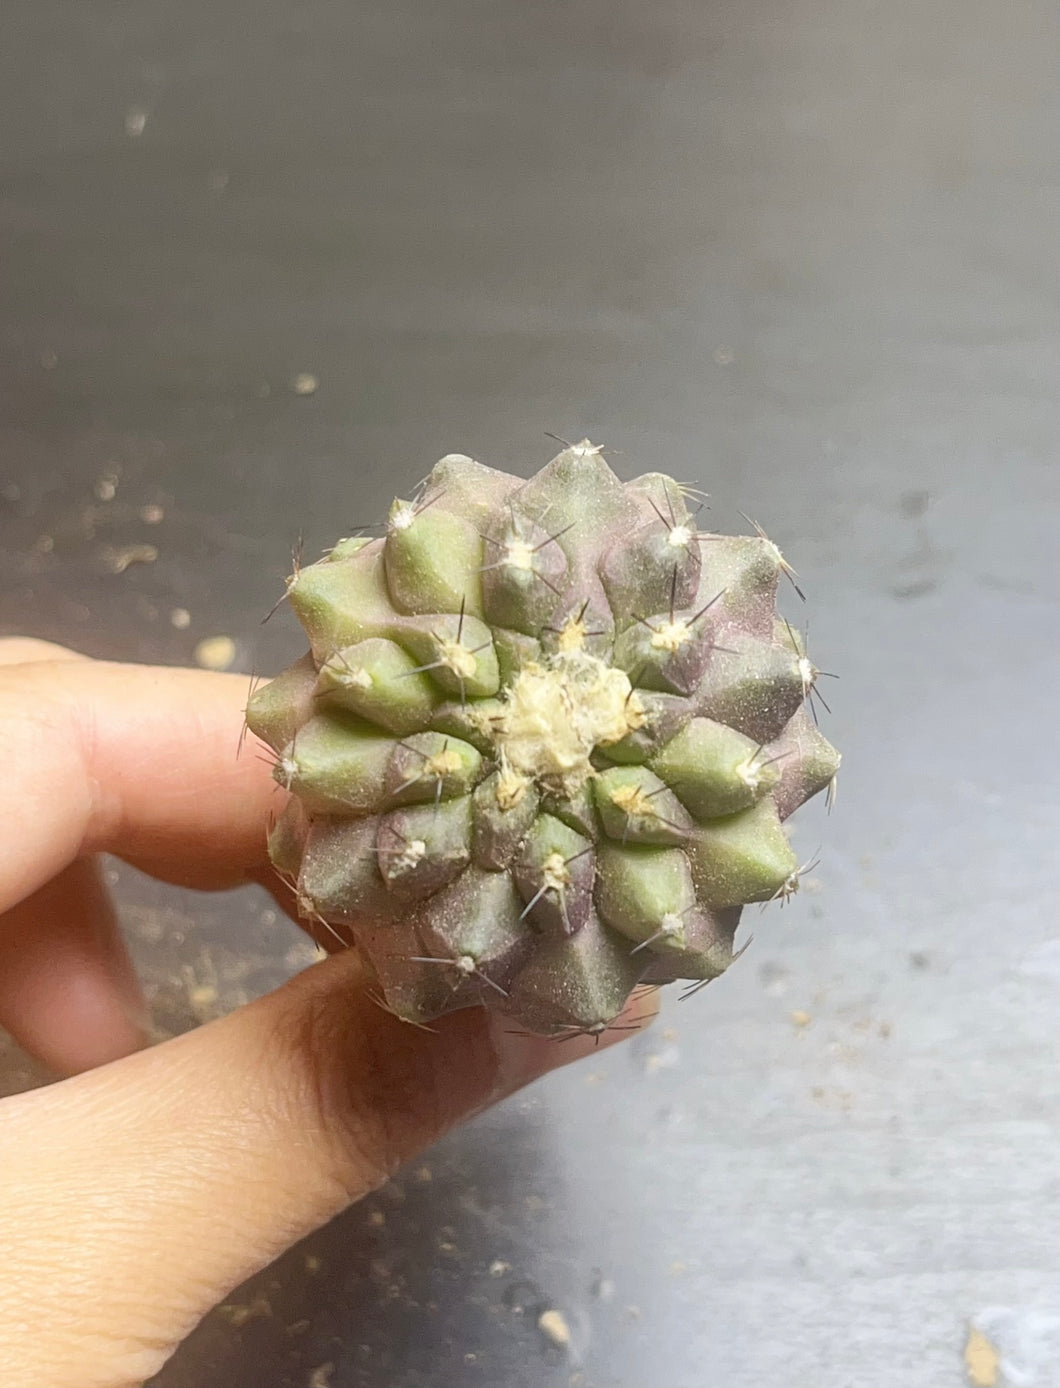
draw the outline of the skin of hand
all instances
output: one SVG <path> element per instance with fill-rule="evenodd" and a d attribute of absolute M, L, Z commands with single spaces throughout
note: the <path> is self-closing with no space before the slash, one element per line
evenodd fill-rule
<path fill-rule="evenodd" d="M 237 751 L 247 690 L 244 677 L 94 661 L 39 640 L 0 639 L 0 726 L 7 811 L 0 841 L 0 1025 L 64 1079 L 0 1101 L 0 1354 L 4 1382 L 50 1388 L 131 1388 L 153 1375 L 209 1309 L 290 1245 L 372 1190 L 441 1134 L 556 1067 L 595 1049 L 589 1037 L 562 1046 L 520 1034 L 481 1008 L 451 1014 L 426 1031 L 399 1022 L 372 1002 L 356 950 L 335 954 L 250 1005 L 175 1039 L 148 1046 L 146 1008 L 92 855 L 108 852 L 166 881 L 205 890 L 270 880 L 263 829 L 279 793 L 262 760 Z M 624 1022 L 648 1023 L 653 999 L 640 995 L 626 1009 Z M 611 1030 L 601 1047 L 630 1034 Z"/>

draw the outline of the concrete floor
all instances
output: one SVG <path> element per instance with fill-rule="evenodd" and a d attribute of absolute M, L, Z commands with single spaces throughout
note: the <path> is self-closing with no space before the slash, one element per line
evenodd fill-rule
<path fill-rule="evenodd" d="M 1055 563 L 1058 505 L 1055 10 L 1043 0 L 768 0 L 389 3 L 6 0 L 0 67 L 0 627 L 54 637 L 98 654 L 183 663 L 204 635 L 231 635 L 242 669 L 275 670 L 302 647 L 289 615 L 261 627 L 300 527 L 313 554 L 351 525 L 373 519 L 447 450 L 528 473 L 549 457 L 546 429 L 610 443 L 626 476 L 658 466 L 708 487 L 717 529 L 741 530 L 738 506 L 762 520 L 802 573 L 817 663 L 840 673 L 827 733 L 846 754 L 836 813 L 801 813 L 795 842 L 822 865 L 786 911 L 750 912 L 755 943 L 732 971 L 632 1045 L 552 1080 L 461 1133 L 267 1272 L 207 1323 L 156 1381 L 158 1388 L 304 1388 L 326 1364 L 330 1388 L 959 1388 L 972 1324 L 999 1350 L 998 1384 L 1056 1388 L 1058 1378 Z M 154 888 L 117 865 L 115 886 L 162 1023 L 176 1029 L 248 997 L 301 965 L 305 948 L 256 893 L 213 899 Z M 572 1342 L 560 1351 L 536 1329 L 541 1309 L 561 1310 Z M 39 1077 L 8 1047 L 0 1080 L 10 1090 Z M 291 389 L 298 372 L 318 378 L 312 395 Z"/>

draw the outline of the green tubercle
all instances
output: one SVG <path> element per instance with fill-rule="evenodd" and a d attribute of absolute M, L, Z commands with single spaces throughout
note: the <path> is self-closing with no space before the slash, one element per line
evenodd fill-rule
<path fill-rule="evenodd" d="M 371 540 L 346 558 L 325 560 L 303 568 L 290 580 L 288 590 L 289 602 L 310 639 L 314 656 L 323 662 L 335 651 L 369 636 L 390 635 L 390 626 L 395 616 L 387 588 L 382 543 Z"/>
<path fill-rule="evenodd" d="M 525 915 L 532 929 L 573 935 L 581 928 L 590 910 L 594 867 L 592 842 L 552 815 L 539 814 L 534 821 L 513 865 L 513 880 L 525 904 Z"/>
<path fill-rule="evenodd" d="M 471 797 L 463 795 L 433 804 L 402 807 L 383 816 L 380 821 L 376 846 L 380 872 L 394 901 L 414 901 L 426 898 L 459 876 L 470 860 L 471 830 Z"/>
<path fill-rule="evenodd" d="M 460 612 L 406 620 L 399 629 L 401 642 L 440 689 L 463 700 L 494 696 L 500 688 L 500 676 L 496 652 L 489 627 L 468 612 Z"/>
<path fill-rule="evenodd" d="M 609 844 L 601 848 L 598 880 L 595 896 L 596 906 L 603 920 L 633 942 L 659 949 L 683 948 L 686 944 L 684 919 L 696 904 L 696 895 L 687 855 L 678 849 L 621 846 Z"/>
<path fill-rule="evenodd" d="M 310 813 L 343 814 L 368 814 L 380 804 L 386 787 L 387 772 L 396 744 L 392 738 L 381 733 L 370 724 L 345 714 L 315 714 L 300 727 L 279 762 L 274 773 L 279 782 L 299 796 Z"/>
<path fill-rule="evenodd" d="M 320 668 L 316 690 L 322 706 L 343 708 L 370 721 L 385 730 L 399 736 L 421 730 L 427 726 L 440 697 L 437 687 L 424 672 L 418 670 L 414 658 L 393 641 L 377 636 L 336 651 Z"/>
<path fill-rule="evenodd" d="M 385 773 L 385 794 L 390 805 L 433 803 L 468 794 L 480 777 L 483 757 L 472 745 L 457 738 L 430 731 L 411 735 L 395 743 Z"/>
<path fill-rule="evenodd" d="M 294 737 L 299 727 L 311 716 L 317 676 L 316 666 L 311 655 L 306 654 L 272 680 L 254 690 L 246 707 L 246 724 L 248 729 L 276 752 L 281 752 Z"/>
<path fill-rule="evenodd" d="M 612 839 L 634 844 L 681 845 L 686 839 L 693 823 L 685 808 L 666 781 L 644 766 L 612 767 L 601 772 L 592 782 L 593 794 L 604 832 Z"/>
<path fill-rule="evenodd" d="M 462 606 L 471 616 L 482 617 L 481 567 L 483 562 L 481 538 L 472 523 L 444 509 L 444 499 L 437 505 L 416 505 L 400 500 L 395 501 L 390 511 L 385 556 L 387 582 L 392 601 L 399 610 L 411 614 L 460 611 Z"/>
<path fill-rule="evenodd" d="M 797 860 L 780 822 L 774 802 L 767 797 L 755 805 L 736 814 L 701 825 L 689 841 L 689 856 L 698 897 L 703 904 L 716 908 L 769 900 L 778 894 L 797 868 Z"/>
<path fill-rule="evenodd" d="M 779 779 L 780 772 L 772 754 L 733 728 L 706 718 L 694 718 L 651 759 L 649 764 L 693 815 L 700 820 L 722 817 L 748 807 L 770 791 Z"/>

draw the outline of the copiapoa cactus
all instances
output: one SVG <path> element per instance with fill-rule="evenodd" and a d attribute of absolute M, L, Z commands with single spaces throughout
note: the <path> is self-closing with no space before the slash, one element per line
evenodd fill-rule
<path fill-rule="evenodd" d="M 789 896 L 800 872 L 783 823 L 801 803 L 833 783 L 840 757 L 819 732 L 812 701 L 818 675 L 797 632 L 776 613 L 778 577 L 791 569 L 765 533 L 734 537 L 699 532 L 687 488 L 658 472 L 621 483 L 596 447 L 586 441 L 565 449 L 528 482 L 454 454 L 439 461 L 413 501 L 395 500 L 383 536 L 348 538 L 288 580 L 287 597 L 310 638 L 310 651 L 250 698 L 247 725 L 275 754 L 274 775 L 289 796 L 268 838 L 272 862 L 294 888 L 302 918 L 361 950 L 377 977 L 385 1005 L 401 1018 L 420 1023 L 469 1004 L 498 1007 L 535 1034 L 599 1033 L 619 1014 L 636 985 L 690 980 L 695 988 L 726 970 L 742 906 Z"/>

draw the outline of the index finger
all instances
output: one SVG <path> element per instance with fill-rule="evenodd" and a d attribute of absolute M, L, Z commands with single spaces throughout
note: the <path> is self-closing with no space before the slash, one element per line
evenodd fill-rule
<path fill-rule="evenodd" d="M 111 852 L 152 873 L 194 888 L 234 885 L 266 864 L 265 830 L 270 810 L 279 809 L 283 796 L 252 737 L 237 755 L 249 685 L 246 677 L 193 670 L 91 661 L 45 661 L 0 668 L 0 749 L 6 826 L 0 837 L 0 912 L 27 897 L 83 853 Z"/>

